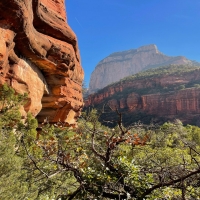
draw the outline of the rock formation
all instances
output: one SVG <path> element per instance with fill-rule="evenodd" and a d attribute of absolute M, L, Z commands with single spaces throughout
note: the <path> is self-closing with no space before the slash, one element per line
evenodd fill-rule
<path fill-rule="evenodd" d="M 114 82 L 116 82 L 125 77 L 130 75 L 135 74 L 143 70 L 160 66 L 166 66 L 170 64 L 192 64 L 192 61 L 189 60 L 182 56 L 173 57 L 167 56 L 158 51 L 156 45 L 146 45 L 148 46 L 143 46 L 137 49 L 132 49 L 132 50 L 114 53 L 110 55 L 98 63 L 96 67 L 91 76 L 89 86 L 89 92 L 90 94 Z"/>
<path fill-rule="evenodd" d="M 160 119 L 167 120 L 179 119 L 185 123 L 200 125 L 200 68 L 193 68 L 195 69 L 181 72 L 181 66 L 179 72 L 171 74 L 166 73 L 159 75 L 156 74 L 148 77 L 144 77 L 134 78 L 133 80 L 127 79 L 106 87 L 98 91 L 97 93 L 89 95 L 85 102 L 85 107 L 92 107 L 100 109 L 104 111 L 103 117 L 104 121 L 110 120 L 117 114 L 111 111 L 111 108 L 113 111 L 117 109 L 124 114 L 124 123 L 129 124 L 139 120 L 145 122 L 146 118 L 149 119 L 148 123 L 155 118 L 160 122 Z M 170 70 L 172 71 L 173 66 L 171 66 Z"/>
<path fill-rule="evenodd" d="M 13 87 L 19 93 L 28 93 L 29 101 L 25 107 L 25 111 L 30 112 L 38 118 L 39 122 L 43 122 L 46 117 L 52 123 L 60 121 L 65 122 L 68 125 L 73 125 L 83 106 L 82 93 L 83 70 L 80 64 L 80 58 L 76 36 L 68 25 L 65 11 L 64 0 L 1 0 L 0 5 L 0 84 L 6 83 Z"/>

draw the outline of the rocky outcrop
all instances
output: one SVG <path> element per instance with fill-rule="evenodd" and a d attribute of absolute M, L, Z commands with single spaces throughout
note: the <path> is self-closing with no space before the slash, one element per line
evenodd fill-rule
<path fill-rule="evenodd" d="M 140 105 L 141 103 L 141 107 L 146 113 L 155 114 L 153 115 L 163 116 L 163 114 L 169 117 L 171 116 L 174 117 L 176 116 L 184 121 L 187 121 L 187 117 L 184 115 L 195 114 L 193 115 L 197 114 L 200 115 L 200 89 L 198 88 L 189 88 L 191 89 L 186 89 L 175 92 L 163 94 L 163 95 L 160 94 L 142 95 Z"/>
<path fill-rule="evenodd" d="M 173 121 L 175 119 L 180 119 L 183 123 L 187 124 L 187 123 L 200 126 L 200 88 L 189 88 L 191 89 L 178 90 L 180 91 L 166 93 L 162 94 L 161 93 L 157 94 L 141 95 L 134 93 L 130 93 L 124 102 L 125 106 L 121 104 L 122 99 L 117 100 L 113 99 L 108 101 L 108 104 L 113 111 L 117 109 L 121 110 L 125 117 L 124 122 L 125 124 L 129 125 L 132 123 L 137 121 L 146 122 L 150 123 L 153 119 L 157 122 L 164 122 L 169 120 Z M 104 121 L 110 120 L 105 114 L 104 116 Z M 133 120 L 133 121 L 126 121 L 128 118 Z M 138 120 L 134 121 L 134 116 Z M 116 115 L 116 113 L 112 113 L 112 115 Z M 140 114 L 142 116 L 136 116 Z M 145 119 L 148 118 L 148 121 Z"/>
<path fill-rule="evenodd" d="M 25 107 L 26 112 L 30 112 L 37 117 L 40 123 L 46 118 L 52 123 L 60 121 L 64 122 L 68 125 L 72 125 L 76 123 L 76 119 L 79 115 L 83 105 L 82 94 L 82 89 L 83 71 L 80 62 L 80 58 L 76 36 L 68 25 L 65 11 L 64 0 L 5 0 L 1 0 L 0 5 L 0 84 L 7 83 L 13 87 L 19 93 L 28 93 L 29 101 Z"/>
<path fill-rule="evenodd" d="M 106 87 L 98 92 L 87 97 L 85 101 L 85 107 L 92 107 L 103 110 L 103 121 L 110 120 L 117 114 L 111 110 L 115 111 L 116 107 L 121 113 L 122 112 L 125 117 L 125 123 L 129 124 L 139 120 L 143 122 L 144 119 L 149 118 L 149 122 L 156 117 L 159 122 L 161 118 L 167 120 L 179 119 L 185 123 L 200 125 L 200 118 L 199 120 L 200 112 L 200 69 L 198 68 L 191 71 L 180 72 L 172 74 L 166 74 L 158 76 L 159 75 L 132 79 L 134 80 L 126 80 Z M 130 119 L 134 119 L 132 121 L 127 121 Z"/>
<path fill-rule="evenodd" d="M 146 45 L 148 46 L 143 46 L 137 49 L 126 51 L 114 53 L 110 55 L 98 63 L 90 78 L 89 91 L 90 94 L 114 82 L 116 82 L 125 77 L 139 72 L 150 68 L 154 68 L 160 66 L 166 66 L 170 64 L 178 64 L 176 65 L 185 64 L 192 64 L 193 62 L 189 60 L 182 56 L 173 57 L 167 56 L 158 51 L 156 45 Z"/>

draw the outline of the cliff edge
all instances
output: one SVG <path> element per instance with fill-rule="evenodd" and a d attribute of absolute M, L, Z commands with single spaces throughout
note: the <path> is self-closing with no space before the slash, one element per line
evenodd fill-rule
<path fill-rule="evenodd" d="M 85 108 L 95 108 L 102 111 L 101 120 L 103 122 L 109 121 L 115 124 L 117 116 L 115 110 L 118 109 L 123 115 L 123 122 L 127 125 L 140 121 L 144 123 L 150 123 L 152 120 L 156 122 L 165 122 L 169 120 L 179 119 L 186 124 L 200 125 L 200 73 L 200 68 L 192 66 L 180 66 L 170 65 L 170 66 L 153 69 L 148 70 L 125 78 L 120 81 L 106 87 L 93 94 L 89 95 L 85 101 Z"/>

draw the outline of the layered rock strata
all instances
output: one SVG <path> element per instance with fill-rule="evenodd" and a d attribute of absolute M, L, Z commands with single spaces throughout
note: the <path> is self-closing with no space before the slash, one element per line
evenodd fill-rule
<path fill-rule="evenodd" d="M 100 109 L 107 114 L 103 114 L 104 121 L 110 120 L 117 114 L 111 110 L 115 111 L 117 109 L 125 115 L 127 120 L 132 118 L 133 120 L 137 119 L 143 122 L 143 118 L 147 119 L 148 115 L 150 120 L 156 118 L 158 122 L 161 118 L 166 120 L 170 120 L 179 119 L 185 123 L 200 125 L 200 69 L 196 69 L 195 71 L 189 72 L 166 75 L 157 76 L 146 78 L 140 78 L 136 80 L 120 82 L 104 88 L 97 93 L 89 95 L 85 101 L 85 108 L 92 107 Z M 139 112 L 141 116 L 137 117 Z"/>
<path fill-rule="evenodd" d="M 67 23 L 64 0 L 0 0 L 0 84 L 6 83 L 13 87 L 19 93 L 28 93 L 29 101 L 25 107 L 26 112 L 30 112 L 37 117 L 40 123 L 47 118 L 50 122 L 55 123 L 59 121 L 64 122 L 68 125 L 72 125 L 76 123 L 76 119 L 79 115 L 83 105 L 82 94 L 82 82 L 84 74 L 80 62 L 80 58 L 76 36 Z"/>
<path fill-rule="evenodd" d="M 137 49 L 132 49 L 132 50 L 114 53 L 110 55 L 98 63 L 96 67 L 91 76 L 89 86 L 89 94 L 93 93 L 112 83 L 116 82 L 125 77 L 139 72 L 146 69 L 153 68 L 160 66 L 166 66 L 170 64 L 175 64 L 179 65 L 184 64 L 193 64 L 193 62 L 182 56 L 173 57 L 167 56 L 162 53 L 157 49 L 156 45 L 146 45 L 148 46 L 143 46 Z"/>

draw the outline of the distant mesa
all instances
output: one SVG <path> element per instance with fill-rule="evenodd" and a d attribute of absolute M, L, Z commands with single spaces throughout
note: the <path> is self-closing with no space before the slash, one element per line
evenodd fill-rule
<path fill-rule="evenodd" d="M 183 56 L 178 56 L 174 57 L 165 55 L 159 51 L 156 45 L 152 44 L 150 45 L 142 46 L 137 49 L 133 49 L 126 51 L 119 52 L 113 53 L 99 62 L 92 74 L 90 79 L 89 88 L 89 94 L 93 93 L 101 89 L 110 84 L 118 81 L 123 78 L 137 73 L 144 70 L 161 66 L 167 66 L 171 64 L 181 65 L 185 65 L 185 64 L 189 65 L 198 64 L 193 61 L 189 60 Z"/>

